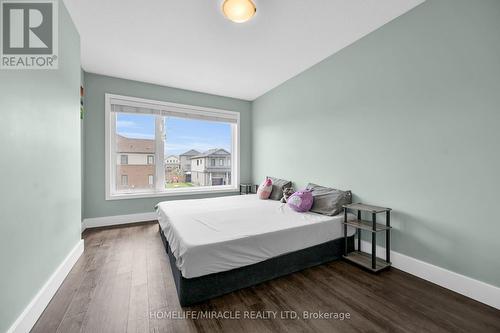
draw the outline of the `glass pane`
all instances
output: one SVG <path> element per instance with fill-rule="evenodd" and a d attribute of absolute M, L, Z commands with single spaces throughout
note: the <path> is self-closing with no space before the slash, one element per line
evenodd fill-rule
<path fill-rule="evenodd" d="M 232 181 L 231 172 L 232 136 L 231 124 L 173 117 L 165 117 L 165 178 L 165 188 L 175 188 L 205 186 L 211 186 L 230 185 Z"/>
<path fill-rule="evenodd" d="M 155 154 L 155 116 L 151 115 L 139 115 L 123 113 L 117 113 L 116 120 L 116 192 L 147 192 L 155 189 Z"/>

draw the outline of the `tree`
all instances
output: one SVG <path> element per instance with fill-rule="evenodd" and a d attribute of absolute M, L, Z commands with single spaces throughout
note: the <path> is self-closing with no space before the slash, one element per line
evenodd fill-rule
<path fill-rule="evenodd" d="M 175 168 L 171 169 L 167 169 L 166 172 L 165 178 L 167 183 L 180 183 L 185 182 L 185 176 L 183 172 L 178 168 Z"/>

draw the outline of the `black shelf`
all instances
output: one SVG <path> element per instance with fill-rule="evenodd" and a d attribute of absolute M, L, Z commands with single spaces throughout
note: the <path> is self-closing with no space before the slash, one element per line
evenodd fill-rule
<path fill-rule="evenodd" d="M 355 203 L 353 204 L 343 205 L 344 208 L 373 213 L 380 213 L 389 211 L 393 210 L 390 208 L 377 206 L 369 205 L 361 203 Z"/>
<path fill-rule="evenodd" d="M 347 255 L 342 256 L 347 260 L 365 268 L 373 272 L 377 272 L 387 268 L 391 266 L 391 263 L 384 260 L 380 258 L 376 258 L 376 265 L 373 269 L 371 265 L 372 263 L 372 258 L 371 254 L 359 251 L 352 251 Z"/>
<path fill-rule="evenodd" d="M 253 184 L 249 184 L 243 183 L 244 184 L 240 184 L 240 194 L 252 194 L 257 192 L 257 188 L 258 186 Z"/>
<path fill-rule="evenodd" d="M 353 227 L 365 230 L 372 232 L 378 232 L 385 231 L 392 228 L 392 227 L 383 224 L 377 223 L 375 225 L 375 231 L 373 228 L 373 222 L 369 221 L 361 220 L 350 220 L 348 221 L 343 223 Z"/>
<path fill-rule="evenodd" d="M 391 228 L 390 223 L 390 214 L 392 210 L 391 208 L 382 207 L 358 203 L 353 203 L 355 204 L 344 205 L 344 230 L 345 244 L 346 244 L 343 257 L 347 260 L 365 268 L 373 272 L 377 272 L 391 266 L 390 259 L 390 232 Z M 386 234 L 386 259 L 384 260 L 376 257 L 376 240 L 378 232 L 385 232 Z M 357 251 L 348 252 L 347 243 L 347 227 L 350 226 L 356 228 L 357 240 Z M 371 254 L 367 253 L 361 251 L 361 230 L 370 231 L 371 233 Z M 357 220 L 348 220 L 348 210 L 357 210 Z M 386 213 L 385 224 L 377 223 L 377 213 Z M 370 221 L 362 220 L 362 212 L 366 212 L 371 213 L 372 220 Z"/>

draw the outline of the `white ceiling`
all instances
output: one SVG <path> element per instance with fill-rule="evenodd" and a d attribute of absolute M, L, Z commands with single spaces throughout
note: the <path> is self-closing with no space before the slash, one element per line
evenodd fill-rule
<path fill-rule="evenodd" d="M 251 21 L 241 24 L 232 23 L 223 17 L 220 8 L 223 0 L 151 0 L 147 1 L 117 0 L 64 0 L 81 35 L 82 49 L 82 67 L 89 72 L 249 100 L 253 100 L 273 88 L 423 2 L 423 0 L 256 0 L 257 14 Z"/>

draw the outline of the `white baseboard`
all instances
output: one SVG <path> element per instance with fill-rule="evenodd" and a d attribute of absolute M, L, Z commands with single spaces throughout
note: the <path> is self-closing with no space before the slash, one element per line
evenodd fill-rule
<path fill-rule="evenodd" d="M 500 288 L 474 279 L 419 260 L 391 250 L 391 258 L 392 266 L 396 268 L 453 291 L 495 308 L 500 309 Z M 364 252 L 371 252 L 371 243 L 366 241 L 362 241 L 361 248 Z M 377 255 L 381 258 L 385 258 L 385 247 L 377 246 Z"/>
<path fill-rule="evenodd" d="M 84 241 L 80 240 L 54 272 L 17 319 L 16 320 L 7 331 L 7 333 L 26 333 L 30 331 L 52 298 L 55 294 L 74 265 L 84 251 Z"/>
<path fill-rule="evenodd" d="M 86 228 L 91 228 L 109 226 L 133 223 L 150 221 L 157 220 L 158 216 L 155 212 L 150 212 L 148 213 L 143 213 L 124 215 L 113 216 L 93 218 L 87 218 L 83 220 L 82 225 L 82 233 Z"/>

